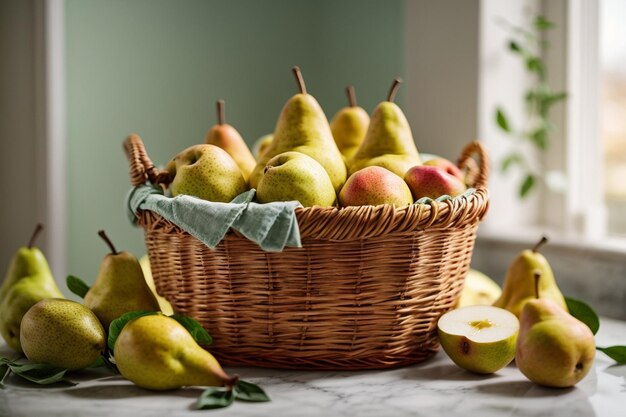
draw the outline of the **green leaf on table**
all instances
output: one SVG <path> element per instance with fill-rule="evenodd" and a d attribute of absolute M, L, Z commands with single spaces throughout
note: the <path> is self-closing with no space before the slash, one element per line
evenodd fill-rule
<path fill-rule="evenodd" d="M 98 357 L 98 358 L 95 363 L 91 365 L 90 368 L 98 368 L 105 367 L 115 373 L 119 373 L 119 371 L 114 363 L 112 363 L 110 359 L 109 360 L 107 356 L 102 355 Z"/>
<path fill-rule="evenodd" d="M 18 363 L 4 358 L 0 358 L 0 363 L 7 366 L 10 370 L 10 371 L 24 379 L 38 384 L 45 385 L 61 382 L 67 384 L 74 385 L 76 384 L 64 378 L 67 371 L 66 369 L 47 364 L 31 363 Z"/>
<path fill-rule="evenodd" d="M 535 179 L 534 175 L 530 174 L 527 174 L 525 178 L 520 187 L 519 194 L 521 198 L 525 198 L 534 186 L 535 184 Z"/>
<path fill-rule="evenodd" d="M 82 298 L 84 298 L 90 288 L 84 281 L 77 277 L 72 275 L 68 275 L 66 279 L 66 284 L 69 290 L 74 294 Z"/>
<path fill-rule="evenodd" d="M 262 388 L 255 384 L 247 381 L 239 380 L 236 384 L 234 388 L 235 396 L 237 400 L 252 402 L 266 402 L 271 401 L 269 397 Z"/>
<path fill-rule="evenodd" d="M 551 29 L 555 27 L 555 24 L 549 20 L 544 16 L 539 15 L 535 18 L 533 22 L 533 26 L 538 30 L 542 31 Z"/>
<path fill-rule="evenodd" d="M 626 364 L 626 346 L 611 346 L 609 347 L 596 347 L 597 350 L 601 351 L 614 360 L 619 364 L 622 365 Z"/>
<path fill-rule="evenodd" d="M 178 315 L 174 314 L 174 315 L 169 316 L 178 322 L 187 329 L 197 343 L 201 345 L 208 345 L 212 344 L 212 338 L 204 328 L 195 320 L 191 318 L 186 316 Z"/>
<path fill-rule="evenodd" d="M 124 314 L 111 322 L 109 328 L 108 343 L 107 343 L 109 351 L 113 352 L 116 341 L 120 333 L 125 325 L 130 321 L 137 318 L 144 316 L 154 315 L 161 314 L 160 312 L 152 311 L 132 311 Z"/>
<path fill-rule="evenodd" d="M 499 127 L 504 131 L 510 133 L 511 131 L 508 121 L 507 117 L 502 109 L 498 107 L 496 111 L 496 121 Z"/>
<path fill-rule="evenodd" d="M 566 304 L 570 314 L 577 319 L 581 321 L 587 325 L 595 336 L 599 329 L 600 325 L 599 317 L 595 311 L 587 304 L 584 301 L 568 297 L 565 297 Z"/>
<path fill-rule="evenodd" d="M 221 387 L 210 387 L 203 392 L 198 399 L 196 405 L 196 409 L 210 409 L 223 408 L 229 406 L 233 402 L 235 397 L 233 389 L 228 389 Z"/>
<path fill-rule="evenodd" d="M 0 389 L 4 389 L 5 388 L 4 381 L 5 379 L 11 371 L 7 363 L 3 363 L 1 364 L 0 365 Z"/>

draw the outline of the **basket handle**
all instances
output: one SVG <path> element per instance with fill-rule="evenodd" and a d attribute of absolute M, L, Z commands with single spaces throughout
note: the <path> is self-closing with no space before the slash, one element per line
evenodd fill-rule
<path fill-rule="evenodd" d="M 137 186 L 143 184 L 147 181 L 153 184 L 159 184 L 168 185 L 172 179 L 167 170 L 160 170 L 156 168 L 148 156 L 143 142 L 139 135 L 135 134 L 131 134 L 123 141 L 123 146 L 129 162 L 130 168 L 130 178 L 132 186 Z"/>
<path fill-rule="evenodd" d="M 477 189 L 487 189 L 489 170 L 489 159 L 486 150 L 480 141 L 476 140 L 467 144 L 464 148 L 458 160 L 457 164 L 460 169 L 467 169 L 470 175 L 472 186 Z M 476 162 L 473 158 L 473 156 L 478 156 L 478 166 Z"/>

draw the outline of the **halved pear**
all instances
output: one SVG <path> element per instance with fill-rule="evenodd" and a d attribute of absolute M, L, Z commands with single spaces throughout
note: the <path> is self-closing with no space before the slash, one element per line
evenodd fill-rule
<path fill-rule="evenodd" d="M 469 306 L 453 310 L 441 316 L 438 322 L 438 330 L 440 342 L 444 350 L 457 366 L 469 371 L 482 374 L 489 374 L 495 372 L 509 364 L 515 356 L 516 341 L 519 329 L 519 321 L 515 315 L 504 309 L 492 306 Z"/>

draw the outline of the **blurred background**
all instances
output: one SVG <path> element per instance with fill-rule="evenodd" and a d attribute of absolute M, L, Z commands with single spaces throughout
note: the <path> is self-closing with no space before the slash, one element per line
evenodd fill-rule
<path fill-rule="evenodd" d="M 626 22 L 626 2 L 619 0 L 579 1 L 417 0 L 267 0 L 263 1 L 169 0 L 5 0 L 0 3 L 0 194 L 3 200 L 0 209 L 0 268 L 3 272 L 16 249 L 25 244 L 38 220 L 47 227 L 40 242 L 60 283 L 70 273 L 92 282 L 107 249 L 96 233 L 104 228 L 117 246 L 141 256 L 145 252 L 142 230 L 129 224 L 123 203 L 130 185 L 122 141 L 131 131 L 140 134 L 154 163 L 164 164 L 181 149 L 200 142 L 215 120 L 215 100 L 226 100 L 226 121 L 236 127 L 250 146 L 262 135 L 272 132 L 283 103 L 297 91 L 290 67 L 301 66 L 309 92 L 317 98 L 329 119 L 345 104 L 344 86 L 355 85 L 358 103 L 370 112 L 385 96 L 394 76 L 404 78 L 397 100 L 407 115 L 419 150 L 456 160 L 464 144 L 479 137 L 490 151 L 492 208 L 480 231 L 473 264 L 500 281 L 513 253 L 546 232 L 553 236 L 556 265 L 569 275 L 604 274 L 624 289 L 626 243 Z M 548 86 L 556 98 L 545 121 L 550 145 L 538 146 L 525 132 L 536 127 L 537 120 L 528 107 L 527 93 Z M 513 153 L 526 162 L 503 169 L 504 161 Z M 535 185 L 521 198 L 520 186 L 530 174 Z M 504 129 L 496 116 L 499 108 L 505 115 L 510 129 Z M 520 52 L 510 45 L 512 40 L 529 49 Z M 572 291 L 585 291 L 572 283 Z"/>

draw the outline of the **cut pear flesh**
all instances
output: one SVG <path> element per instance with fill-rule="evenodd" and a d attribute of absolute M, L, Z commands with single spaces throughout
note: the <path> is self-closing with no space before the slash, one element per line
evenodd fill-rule
<path fill-rule="evenodd" d="M 441 344 L 448 355 L 458 366 L 476 373 L 490 373 L 494 372 L 510 363 L 515 354 L 515 345 L 519 328 L 519 321 L 515 315 L 504 309 L 492 306 L 469 306 L 450 311 L 443 315 L 438 322 L 439 335 Z"/>

